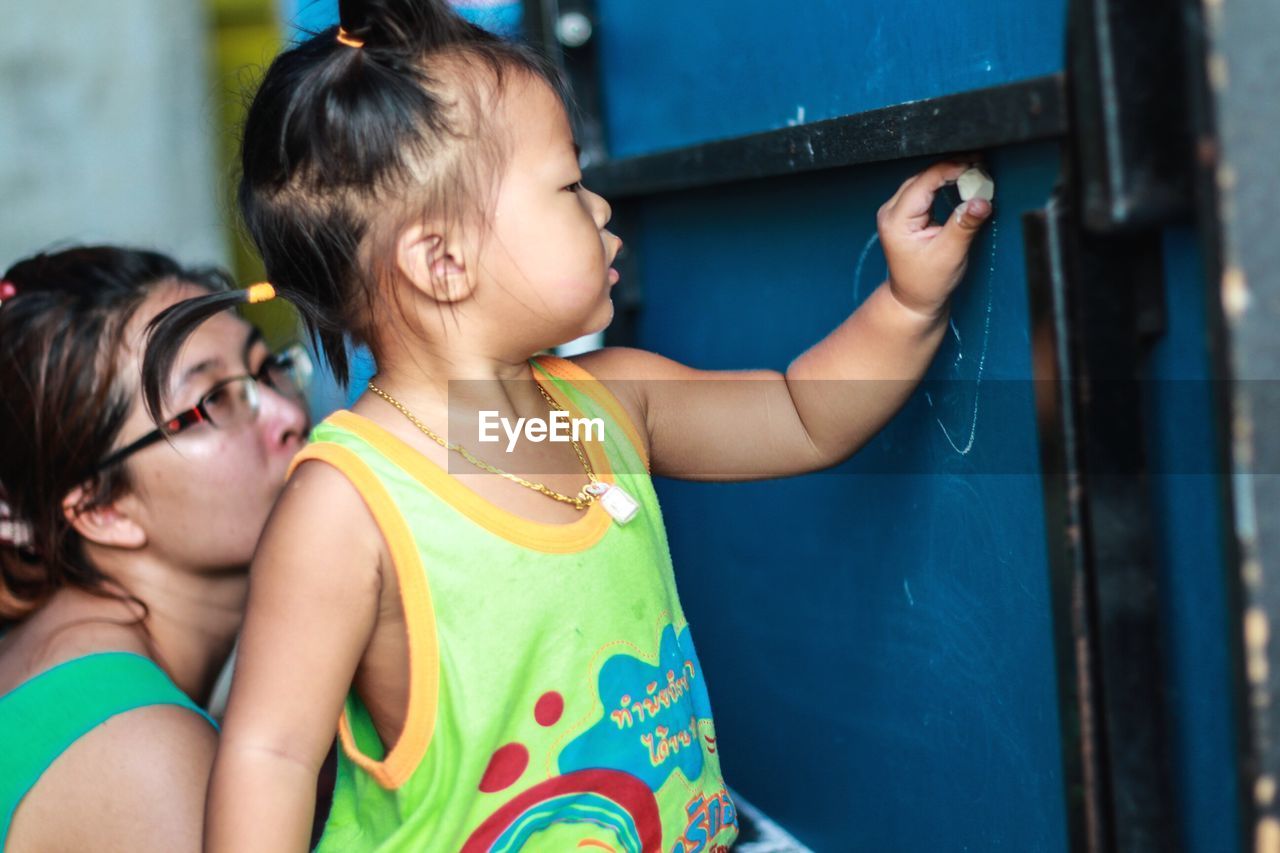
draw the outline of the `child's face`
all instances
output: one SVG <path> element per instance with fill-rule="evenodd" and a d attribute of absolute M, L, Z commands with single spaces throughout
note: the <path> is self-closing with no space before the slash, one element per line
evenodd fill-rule
<path fill-rule="evenodd" d="M 618 276 L 610 267 L 622 242 L 605 228 L 612 214 L 608 202 L 580 185 L 581 173 L 571 127 L 561 102 L 545 82 L 523 74 L 511 76 L 493 120 L 510 141 L 510 156 L 496 198 L 491 227 L 482 246 L 477 300 L 503 314 L 502 327 L 536 351 L 607 327 L 614 313 L 609 293 Z"/>

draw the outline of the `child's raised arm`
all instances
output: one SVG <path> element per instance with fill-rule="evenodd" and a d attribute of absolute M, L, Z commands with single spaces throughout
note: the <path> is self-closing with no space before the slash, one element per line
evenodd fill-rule
<path fill-rule="evenodd" d="M 784 375 L 775 371 L 699 371 L 654 354 L 636 350 L 606 349 L 580 358 L 584 368 L 608 383 L 648 433 L 653 473 L 684 479 L 731 480 L 784 476 L 822 469 L 844 460 L 878 432 L 904 404 L 925 373 L 946 331 L 949 297 L 962 278 L 972 240 L 992 210 L 988 202 L 972 199 L 941 225 L 932 222 L 931 211 L 937 190 L 963 173 L 971 164 L 945 161 L 909 179 L 880 210 L 876 222 L 889 266 L 889 278 L 846 321 L 792 363 Z"/>
<path fill-rule="evenodd" d="M 268 524 L 252 566 L 248 606 L 223 733 L 214 764 L 206 816 L 206 851 L 306 851 L 312 829 L 317 774 L 334 739 L 345 698 L 376 621 L 381 585 L 382 538 L 356 490 L 339 473 L 324 464 L 303 464 L 287 487 Z"/>

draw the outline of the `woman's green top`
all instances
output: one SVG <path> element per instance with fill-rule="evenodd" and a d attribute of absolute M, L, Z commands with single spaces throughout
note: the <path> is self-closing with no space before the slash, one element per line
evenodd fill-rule
<path fill-rule="evenodd" d="M 111 717 L 142 707 L 161 705 L 182 706 L 206 718 L 216 729 L 216 723 L 171 681 L 167 674 L 149 658 L 126 652 L 103 652 L 69 660 L 36 675 L 0 697 L 0 850 L 5 846 L 10 825 L 19 804 L 55 760 L 77 740 Z"/>

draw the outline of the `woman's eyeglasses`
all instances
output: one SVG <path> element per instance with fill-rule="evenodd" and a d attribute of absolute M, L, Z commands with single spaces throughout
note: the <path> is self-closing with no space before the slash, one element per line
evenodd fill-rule
<path fill-rule="evenodd" d="M 170 438 L 192 427 L 206 423 L 218 429 L 230 429 L 253 422 L 257 417 L 260 407 L 260 383 L 291 400 L 302 402 L 313 371 L 313 365 L 305 346 L 295 344 L 278 353 L 268 356 L 257 373 L 226 378 L 215 384 L 192 408 L 176 415 L 157 428 L 105 458 L 90 474 L 95 474 L 139 451 L 166 438 Z"/>

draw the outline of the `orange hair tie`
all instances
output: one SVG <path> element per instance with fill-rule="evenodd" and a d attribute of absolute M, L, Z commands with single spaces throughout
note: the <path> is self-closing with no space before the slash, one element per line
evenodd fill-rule
<path fill-rule="evenodd" d="M 257 304 L 270 301 L 276 297 L 276 291 L 273 285 L 269 283 L 258 283 L 246 289 L 246 301 L 250 304 Z"/>
<path fill-rule="evenodd" d="M 337 42 L 346 46 L 358 49 L 364 47 L 365 41 L 352 36 L 342 27 L 340 26 L 338 30 L 336 38 Z"/>

